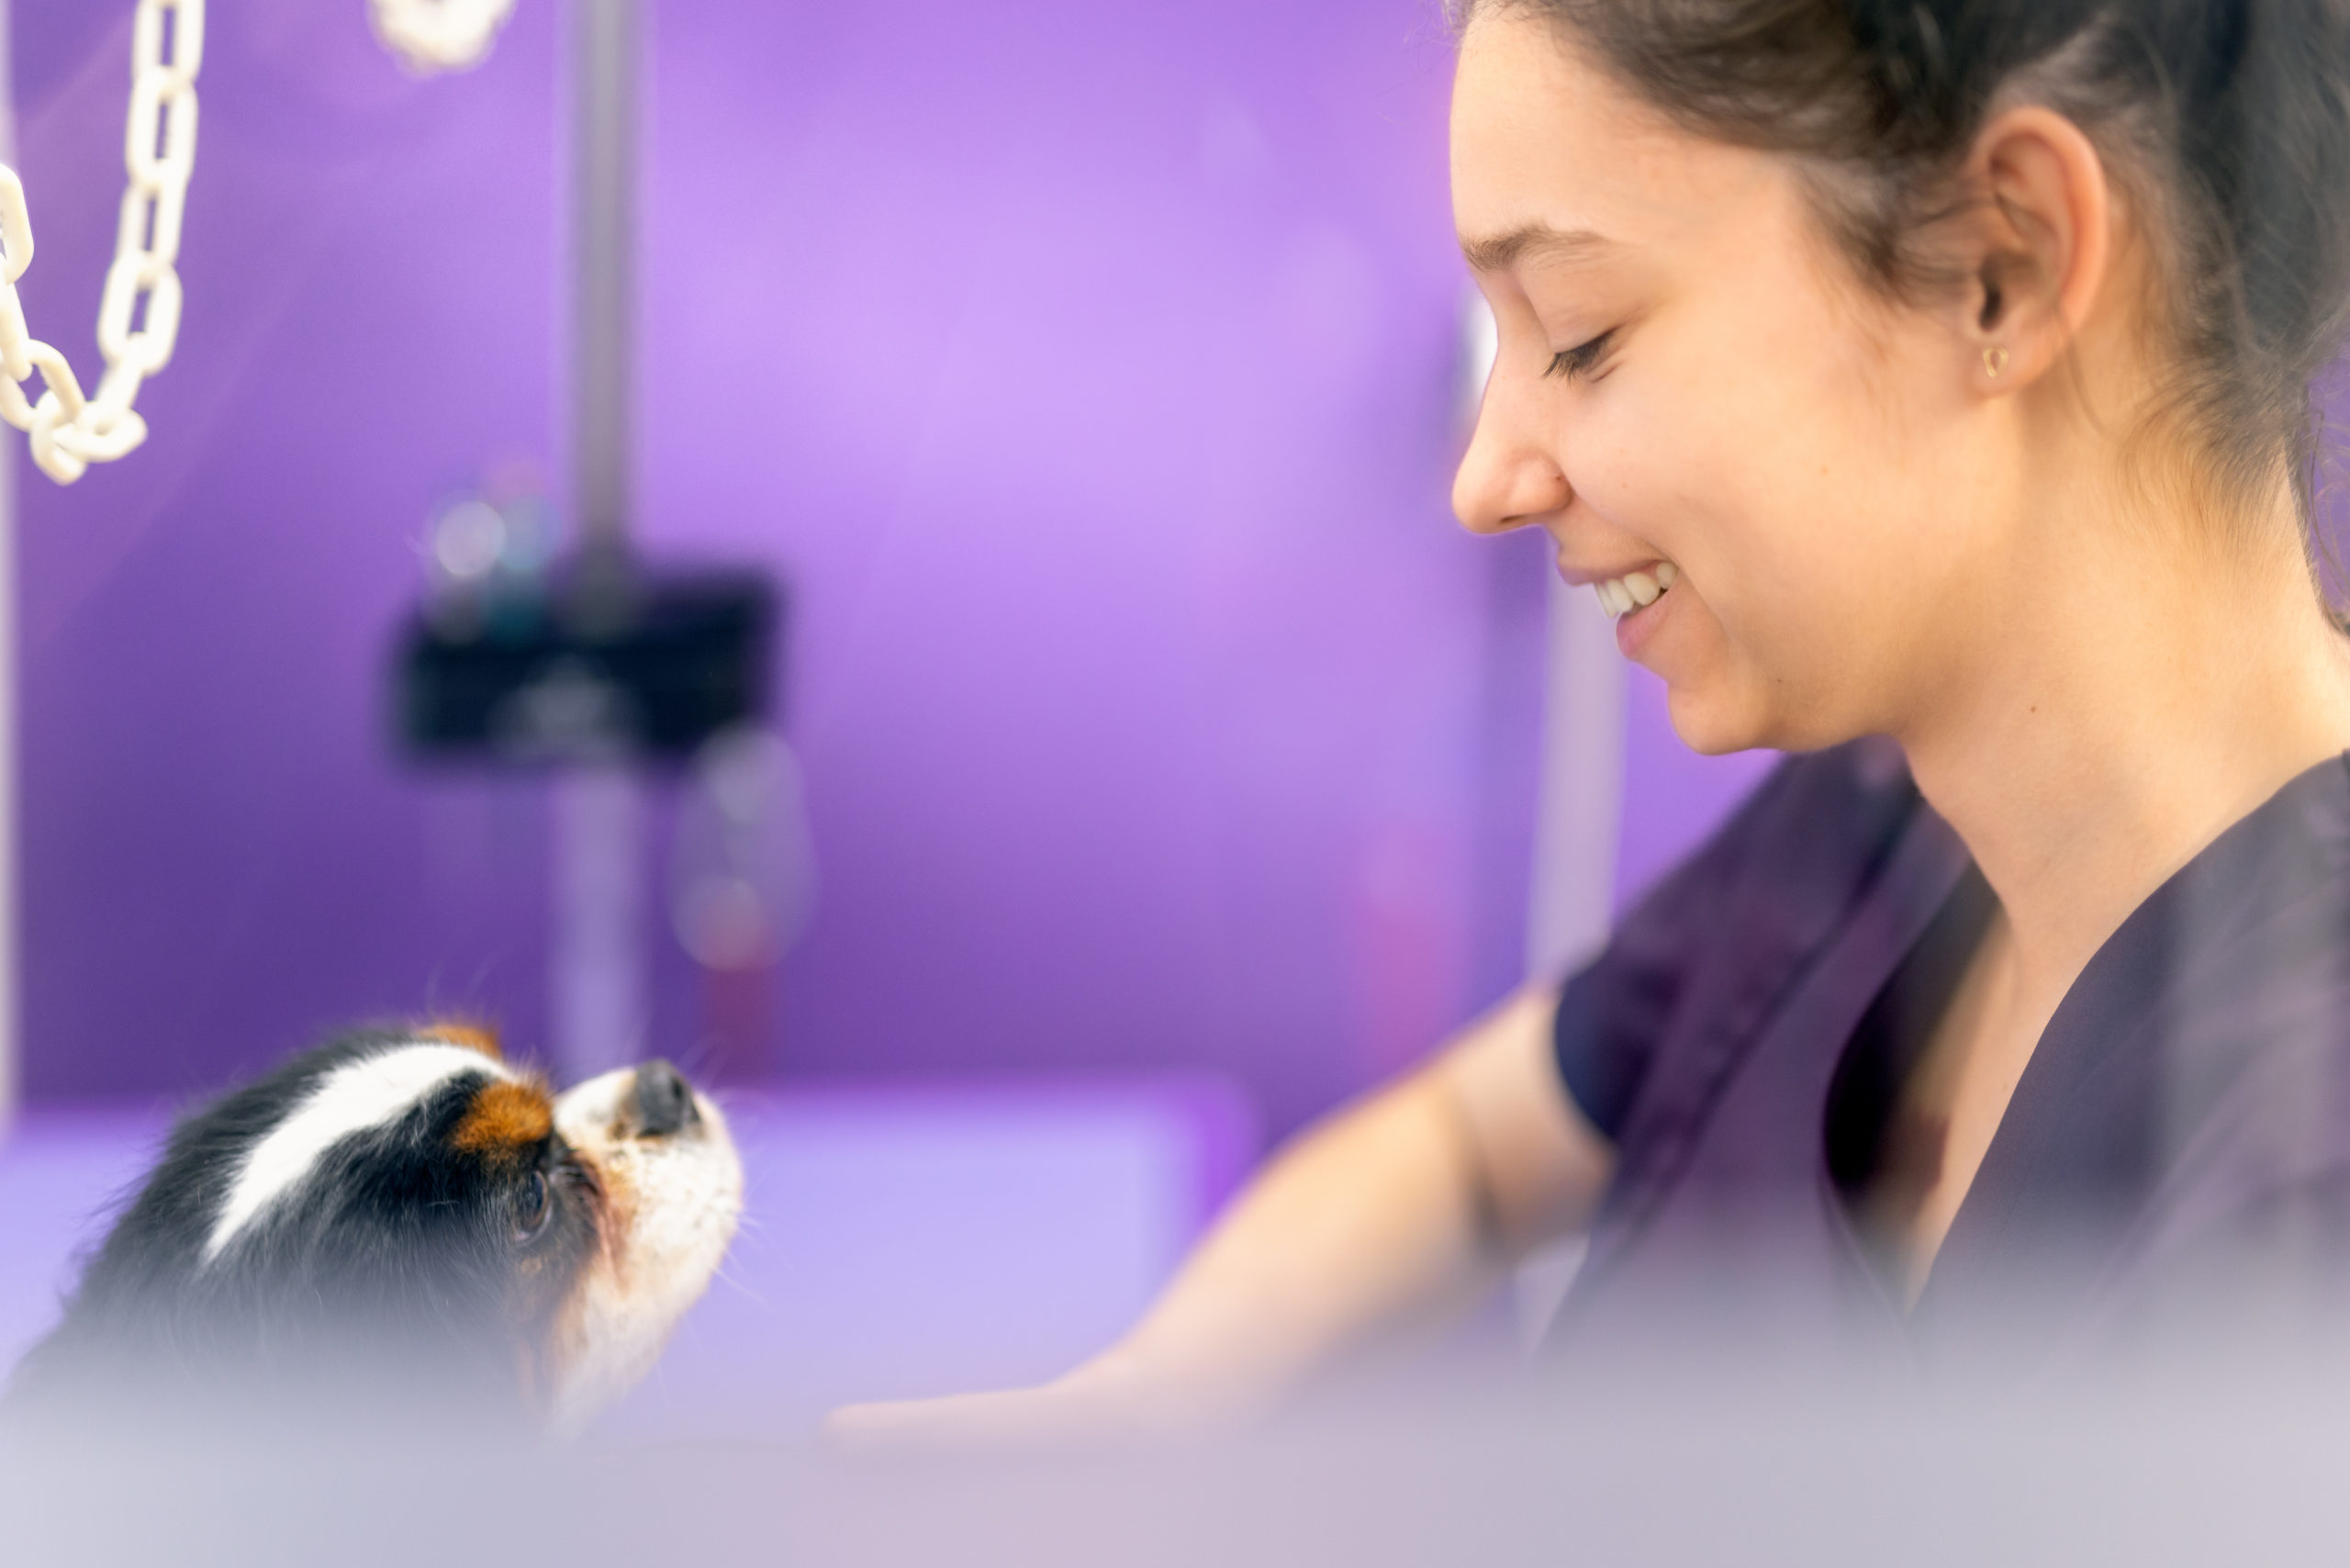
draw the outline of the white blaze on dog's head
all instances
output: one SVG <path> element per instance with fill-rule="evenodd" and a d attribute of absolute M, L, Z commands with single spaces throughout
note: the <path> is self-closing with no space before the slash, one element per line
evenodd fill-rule
<path fill-rule="evenodd" d="M 167 1404 L 180 1395 L 265 1397 L 422 1393 L 436 1405 L 471 1400 L 574 1428 L 642 1375 L 717 1269 L 741 1215 L 743 1171 L 721 1114 L 662 1060 L 604 1075 L 557 1101 L 538 1077 L 509 1068 L 487 1031 L 451 1025 L 359 1031 L 327 1043 L 181 1119 L 158 1162 L 84 1271 L 59 1327 L 28 1355 L 11 1386 L 67 1408 L 91 1393 L 135 1388 Z"/>
<path fill-rule="evenodd" d="M 284 1118 L 244 1154 L 209 1232 L 203 1255 L 207 1262 L 218 1259 L 241 1232 L 266 1214 L 273 1203 L 301 1187 L 327 1152 L 351 1136 L 394 1123 L 450 1081 L 466 1073 L 503 1080 L 513 1077 L 502 1062 L 475 1044 L 431 1037 L 397 1045 L 345 1062 L 326 1072 Z"/>
<path fill-rule="evenodd" d="M 556 1131 L 578 1159 L 595 1171 L 603 1192 L 604 1218 L 599 1248 L 578 1277 L 552 1346 L 552 1416 L 558 1428 L 576 1428 L 648 1372 L 680 1316 L 702 1294 L 731 1242 L 741 1212 L 744 1172 L 722 1114 L 661 1060 L 593 1078 L 559 1097 L 555 1108 Z"/>

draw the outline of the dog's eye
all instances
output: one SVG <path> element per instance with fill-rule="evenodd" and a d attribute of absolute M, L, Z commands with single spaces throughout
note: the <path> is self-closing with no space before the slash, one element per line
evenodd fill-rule
<path fill-rule="evenodd" d="M 524 1244 L 533 1240 L 544 1228 L 552 1214 L 552 1193 L 545 1174 L 533 1170 L 519 1201 L 516 1217 L 516 1240 Z"/>

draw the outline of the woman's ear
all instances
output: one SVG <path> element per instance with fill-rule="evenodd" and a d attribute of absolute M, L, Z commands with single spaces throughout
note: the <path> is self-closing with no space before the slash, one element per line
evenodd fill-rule
<path fill-rule="evenodd" d="M 1971 374 L 1987 392 L 2026 385 L 2059 361 L 2098 302 L 2110 274 L 2114 193 L 2096 148 L 2074 122 L 2046 108 L 2031 106 L 2004 111 L 1984 128 L 1964 172 L 1967 185 L 1983 196 L 1962 221 L 1968 279 L 1964 292 Z"/>

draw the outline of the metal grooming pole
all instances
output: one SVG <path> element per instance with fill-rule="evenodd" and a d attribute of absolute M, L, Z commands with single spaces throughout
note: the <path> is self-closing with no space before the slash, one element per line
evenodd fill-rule
<path fill-rule="evenodd" d="M 1609 933 L 1624 757 L 1625 669 L 1614 642 L 1612 622 L 1588 590 L 1569 588 L 1546 562 L 1547 664 L 1542 757 L 1528 925 L 1528 976 L 1532 982 L 1555 983 L 1603 946 Z M 1514 1270 L 1513 1291 L 1519 1338 L 1528 1350 L 1540 1341 L 1582 1263 L 1584 1242 L 1578 1238 L 1538 1249 Z M 1498 348 L 1496 326 L 1483 298 L 1472 296 L 1465 302 L 1459 407 L 1462 439 L 1472 431 Z"/>
<path fill-rule="evenodd" d="M 19 986 L 18 849 L 18 671 L 17 662 L 17 442 L 0 440 L 0 1133 L 5 1133 L 17 1107 L 21 1085 Z M 17 161 L 13 96 L 13 62 L 8 0 L 0 0 L 0 161 L 14 166 Z"/>
<path fill-rule="evenodd" d="M 633 247 L 639 10 L 635 0 L 573 0 L 573 177 L 574 196 L 572 419 L 573 505 L 583 593 L 618 598 L 628 593 L 632 471 Z M 554 871 L 551 970 L 554 1052 L 565 1080 L 576 1081 L 632 1062 L 642 1055 L 650 992 L 643 782 L 632 762 L 619 758 L 565 768 L 554 781 Z"/>
<path fill-rule="evenodd" d="M 17 1115 L 17 1096 L 24 1084 L 24 1071 L 16 1050 L 19 1036 L 17 1000 L 17 442 L 0 442 L 0 1134 Z M 0 163 L 17 165 L 17 95 L 14 92 L 14 52 L 9 45 L 9 4 L 0 0 Z"/>
<path fill-rule="evenodd" d="M 634 200 L 639 9 L 635 0 L 575 0 L 574 145 L 575 166 L 574 428 L 575 508 L 582 555 L 602 569 L 624 568 L 631 515 Z"/>

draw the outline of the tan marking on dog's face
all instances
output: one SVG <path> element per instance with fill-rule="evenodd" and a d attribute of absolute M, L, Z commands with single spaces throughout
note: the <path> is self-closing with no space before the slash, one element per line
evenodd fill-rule
<path fill-rule="evenodd" d="M 538 1380 L 541 1408 L 547 1418 L 575 1428 L 592 1412 L 581 1408 L 576 1391 L 582 1371 L 594 1358 L 594 1304 L 621 1292 L 626 1263 L 627 1238 L 632 1221 L 635 1198 L 623 1171 L 614 1171 L 592 1153 L 575 1149 L 574 1156 L 594 1174 L 596 1185 L 594 1244 L 568 1281 L 568 1289 L 548 1316 L 539 1352 Z"/>
<path fill-rule="evenodd" d="M 590 1282 L 598 1275 L 609 1275 L 616 1266 L 612 1238 L 622 1223 L 614 1219 L 614 1196 L 610 1177 L 593 1159 L 573 1149 L 569 1160 L 588 1171 L 588 1184 L 572 1189 L 585 1221 L 584 1249 L 548 1260 L 526 1259 L 519 1280 L 522 1316 L 536 1326 L 524 1349 L 524 1394 L 544 1420 L 555 1423 L 563 1410 L 566 1391 L 588 1352 L 587 1299 L 599 1288 Z"/>
<path fill-rule="evenodd" d="M 496 1030 L 488 1025 L 460 1022 L 443 1021 L 429 1024 L 418 1032 L 420 1037 L 442 1042 L 477 1051 L 495 1060 L 504 1061 L 501 1041 Z"/>
<path fill-rule="evenodd" d="M 507 1081 L 490 1083 L 477 1093 L 452 1137 L 453 1147 L 461 1151 L 489 1156 L 518 1156 L 543 1144 L 554 1130 L 553 1102 L 544 1088 L 538 1083 Z"/>

